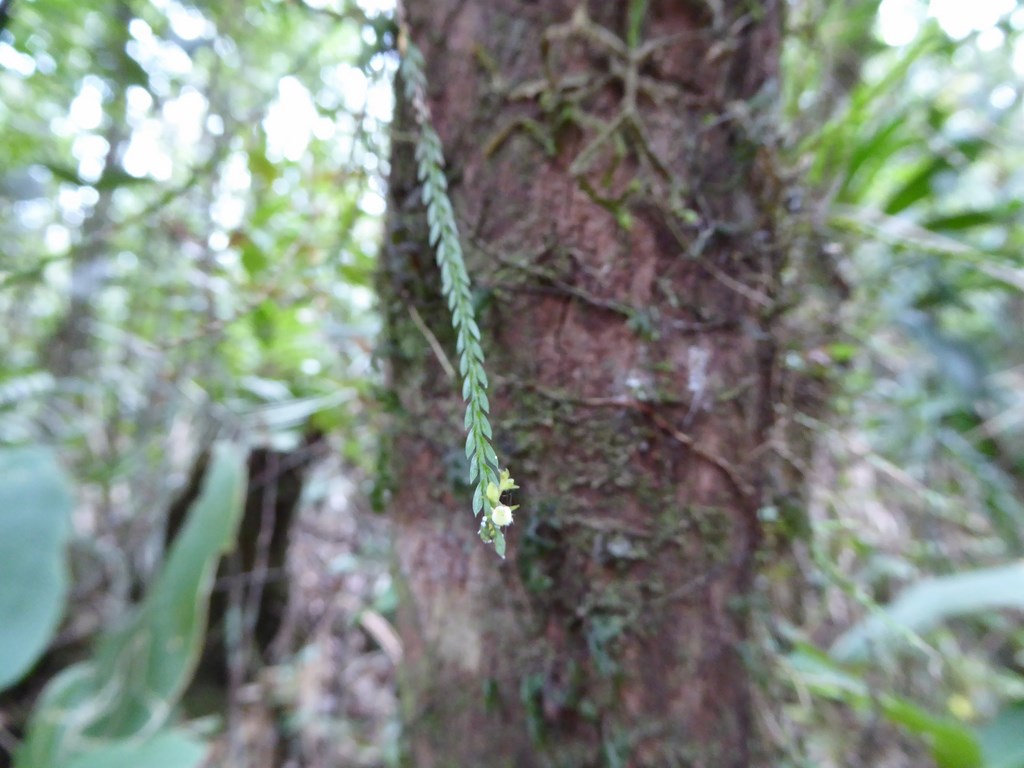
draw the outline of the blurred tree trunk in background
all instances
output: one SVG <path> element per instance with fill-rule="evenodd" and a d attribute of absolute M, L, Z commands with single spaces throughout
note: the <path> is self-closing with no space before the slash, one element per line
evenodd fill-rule
<path fill-rule="evenodd" d="M 84 375 L 94 364 L 91 341 L 95 331 L 93 327 L 99 298 L 110 278 L 109 264 L 112 235 L 111 208 L 116 185 L 109 180 L 120 172 L 119 165 L 129 137 L 129 131 L 126 120 L 126 92 L 129 73 L 135 72 L 125 46 L 129 38 L 128 27 L 133 15 L 128 3 L 119 1 L 108 6 L 119 22 L 110 29 L 105 44 L 106 56 L 97 57 L 97 73 L 102 74 L 111 94 L 110 120 L 105 127 L 103 138 L 107 146 L 100 177 L 96 182 L 97 198 L 82 226 L 82 240 L 73 247 L 67 309 L 56 328 L 40 348 L 40 358 L 50 372 L 57 376 Z"/>
<path fill-rule="evenodd" d="M 457 361 L 451 327 L 427 237 L 413 156 L 415 127 L 400 96 L 396 113 L 388 227 L 381 277 L 395 421 L 390 447 L 397 570 L 402 596 L 397 622 L 406 647 L 401 690 L 412 766 L 743 766 L 772 764 L 757 720 L 755 680 L 765 671 L 751 634 L 756 571 L 765 535 L 758 510 L 791 490 L 771 465 L 785 395 L 778 363 L 787 299 L 782 288 L 795 232 L 773 151 L 782 2 L 640 2 L 581 3 L 511 0 L 432 0 L 408 4 L 412 36 L 426 57 L 429 107 L 445 147 L 450 187 L 484 326 L 497 453 L 522 487 L 505 562 L 477 539 L 463 454 L 461 389 L 440 352 Z"/>

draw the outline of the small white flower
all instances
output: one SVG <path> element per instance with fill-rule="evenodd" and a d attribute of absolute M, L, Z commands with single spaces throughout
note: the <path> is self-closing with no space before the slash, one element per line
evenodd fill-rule
<path fill-rule="evenodd" d="M 509 525 L 513 522 L 513 517 L 511 507 L 501 504 L 492 509 L 491 518 L 494 524 L 500 527 L 503 527 Z"/>

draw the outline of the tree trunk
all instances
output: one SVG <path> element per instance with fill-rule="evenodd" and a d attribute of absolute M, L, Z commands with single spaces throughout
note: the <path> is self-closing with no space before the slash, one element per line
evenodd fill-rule
<path fill-rule="evenodd" d="M 101 187 L 97 190 L 97 201 L 82 225 L 82 242 L 71 251 L 71 270 L 67 310 L 50 336 L 45 339 L 39 350 L 39 357 L 48 371 L 57 377 L 85 376 L 96 367 L 97 361 L 93 350 L 94 322 L 99 311 L 99 300 L 112 275 L 109 267 L 111 216 L 115 187 Z M 109 115 L 103 137 L 108 145 L 101 178 L 117 170 L 128 140 L 125 72 L 130 70 L 131 59 L 125 48 L 130 37 L 128 29 L 133 16 L 129 3 L 118 0 L 105 9 L 117 15 L 118 22 L 100 44 L 108 57 L 109 67 L 105 81 L 114 94 L 113 103 L 108 107 Z"/>
<path fill-rule="evenodd" d="M 402 597 L 397 623 L 406 648 L 401 681 L 410 763 L 418 768 L 437 766 L 698 766 L 710 768 L 768 765 L 753 703 L 757 665 L 750 632 L 756 566 L 764 537 L 758 511 L 783 489 L 768 466 L 780 392 L 777 367 L 787 245 L 783 183 L 775 169 L 771 108 L 777 84 L 782 2 L 662 0 L 576 4 L 559 0 L 420 0 L 408 3 L 409 27 L 427 62 L 428 102 L 448 160 L 449 184 L 484 328 L 497 454 L 522 488 L 505 562 L 477 539 L 463 450 L 461 388 L 441 354 L 457 363 L 451 327 L 427 235 L 413 157 L 415 125 L 398 89 L 388 228 L 380 285 L 386 308 L 386 348 L 396 415 L 389 447 L 397 572 Z"/>

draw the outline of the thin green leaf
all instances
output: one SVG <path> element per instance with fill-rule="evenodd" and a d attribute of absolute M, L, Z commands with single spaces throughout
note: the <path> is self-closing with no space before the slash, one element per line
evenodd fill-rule
<path fill-rule="evenodd" d="M 959 573 L 924 581 L 907 589 L 892 603 L 858 624 L 838 638 L 830 652 L 836 659 L 847 662 L 865 660 L 875 651 L 887 647 L 911 634 L 920 634 L 953 617 L 1002 610 L 1024 610 L 1024 562 L 1010 565 Z"/>

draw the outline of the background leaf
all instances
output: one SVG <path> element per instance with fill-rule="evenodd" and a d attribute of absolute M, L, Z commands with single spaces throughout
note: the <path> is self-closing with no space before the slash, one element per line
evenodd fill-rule
<path fill-rule="evenodd" d="M 122 743 L 94 750 L 68 763 L 64 768 L 194 768 L 200 765 L 205 758 L 208 748 L 202 741 L 181 730 L 167 730 L 145 741 Z"/>
<path fill-rule="evenodd" d="M 967 571 L 924 581 L 908 589 L 893 602 L 853 627 L 839 638 L 832 647 L 831 653 L 836 659 L 846 662 L 865 660 L 874 652 L 901 640 L 907 632 L 922 633 L 951 617 L 1009 609 L 1024 610 L 1024 562 L 1009 565 L 972 571 Z"/>
<path fill-rule="evenodd" d="M 243 506 L 246 472 L 245 451 L 238 445 L 221 444 L 214 449 L 202 493 L 191 508 L 186 520 L 145 600 L 125 625 L 100 637 L 94 659 L 67 669 L 49 685 L 29 725 L 28 736 L 19 757 L 19 768 L 65 768 L 75 756 L 92 750 L 98 742 L 132 738 L 158 729 L 165 724 L 194 670 L 204 639 L 208 603 L 220 555 L 233 545 Z"/>
<path fill-rule="evenodd" d="M 1017 703 L 1002 710 L 992 722 L 979 729 L 979 738 L 985 759 L 985 768 L 1024 768 L 1024 703 Z"/>
<path fill-rule="evenodd" d="M 73 504 L 70 486 L 52 451 L 41 447 L 0 449 L 0 618 L 0 690 L 9 687 L 23 676 L 48 645 L 59 624 L 66 598 L 68 579 L 65 552 L 70 532 L 70 516 Z"/>
<path fill-rule="evenodd" d="M 860 709 L 873 708 L 886 719 L 927 742 L 939 768 L 981 768 L 988 765 L 983 760 L 979 739 L 971 728 L 953 719 L 934 715 L 911 700 L 872 689 L 863 678 L 844 668 L 819 650 L 802 642 L 796 650 L 788 656 L 787 660 L 799 684 L 818 696 L 842 702 Z"/>

